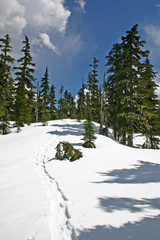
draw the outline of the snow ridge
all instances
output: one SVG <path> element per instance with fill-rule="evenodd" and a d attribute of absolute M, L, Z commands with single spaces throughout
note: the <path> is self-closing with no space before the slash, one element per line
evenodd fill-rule
<path fill-rule="evenodd" d="M 48 214 L 48 224 L 50 232 L 51 237 L 50 240 L 77 240 L 76 236 L 75 231 L 73 227 L 70 222 L 70 216 L 66 202 L 67 200 L 60 188 L 56 180 L 48 172 L 46 168 L 46 164 L 47 160 L 46 154 L 49 148 L 54 146 L 57 139 L 53 137 L 51 137 L 46 143 L 41 145 L 42 146 L 37 147 L 34 153 L 33 159 L 35 162 L 37 170 L 46 188 L 48 205 L 49 205 Z M 58 137 L 57 135 L 56 138 Z"/>

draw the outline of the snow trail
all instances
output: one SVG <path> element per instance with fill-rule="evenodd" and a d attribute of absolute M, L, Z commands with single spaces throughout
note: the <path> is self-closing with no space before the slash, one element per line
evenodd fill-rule
<path fill-rule="evenodd" d="M 59 186 L 57 181 L 48 172 L 46 168 L 47 156 L 46 156 L 49 148 L 54 148 L 56 147 L 57 139 L 60 136 L 51 136 L 47 142 L 43 144 L 36 148 L 34 152 L 33 159 L 36 165 L 37 170 L 42 180 L 42 181 L 46 188 L 47 198 L 47 203 L 49 207 L 48 212 L 48 224 L 50 232 L 50 240 L 77 240 L 76 236 L 75 231 L 73 227 L 70 222 L 70 217 L 66 201 L 67 201 L 67 199 L 64 195 Z"/>

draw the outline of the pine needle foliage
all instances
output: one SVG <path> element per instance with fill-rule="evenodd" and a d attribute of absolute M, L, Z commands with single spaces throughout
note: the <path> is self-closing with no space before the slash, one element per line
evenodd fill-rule
<path fill-rule="evenodd" d="M 96 139 L 94 128 L 92 121 L 91 114 L 91 112 L 89 108 L 88 110 L 87 119 L 84 123 L 84 128 L 85 132 L 83 133 L 83 137 L 84 136 L 82 140 L 84 140 L 84 143 L 82 145 L 83 147 L 88 148 L 96 148 L 96 146 L 94 142 Z"/>
<path fill-rule="evenodd" d="M 33 110 L 35 106 L 35 95 L 34 88 L 35 88 L 33 84 L 35 81 L 33 74 L 35 70 L 35 63 L 32 62 L 32 57 L 30 51 L 30 46 L 29 39 L 26 35 L 25 37 L 25 41 L 24 39 L 23 44 L 24 45 L 21 51 L 23 54 L 23 58 L 22 56 L 19 60 L 18 58 L 19 67 L 15 67 L 16 71 L 15 73 L 16 77 L 16 94 L 15 98 L 16 98 L 14 107 L 15 109 L 15 117 L 16 125 L 18 128 L 24 126 L 24 124 L 26 124 L 30 125 L 31 122 L 34 117 L 33 116 Z"/>
<path fill-rule="evenodd" d="M 11 75 L 12 67 L 13 62 L 14 64 L 14 58 L 12 58 L 10 54 L 12 50 L 10 37 L 7 33 L 4 37 L 5 38 L 0 38 L 0 133 L 4 135 L 10 133 L 10 121 L 12 116 L 13 110 L 14 90 L 14 81 Z"/>
<path fill-rule="evenodd" d="M 82 154 L 80 150 L 74 148 L 71 143 L 67 142 L 59 142 L 59 143 L 56 148 L 56 153 L 55 157 L 60 160 L 68 159 L 71 163 L 72 162 L 82 157 Z"/>

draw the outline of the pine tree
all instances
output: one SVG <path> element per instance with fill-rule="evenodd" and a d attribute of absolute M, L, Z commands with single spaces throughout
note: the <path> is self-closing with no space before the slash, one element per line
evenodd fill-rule
<path fill-rule="evenodd" d="M 48 71 L 48 67 L 46 67 L 45 73 L 43 78 L 41 80 L 41 92 L 40 92 L 42 104 L 41 119 L 41 120 L 43 124 L 43 126 L 49 125 L 48 124 L 48 120 L 50 119 L 49 112 L 49 104 L 50 100 L 49 91 L 49 80 Z"/>
<path fill-rule="evenodd" d="M 97 71 L 99 60 L 97 60 L 94 56 L 93 60 L 93 64 L 88 65 L 90 66 L 94 69 L 91 70 L 93 71 L 89 73 L 88 78 L 88 85 L 90 100 L 90 104 L 91 112 L 93 119 L 93 121 L 99 122 L 100 118 L 99 116 L 100 104 L 100 92 L 98 88 L 98 86 L 99 80 L 97 79 L 98 73 L 97 75 Z"/>
<path fill-rule="evenodd" d="M 87 107 L 86 99 L 85 88 L 85 84 L 83 83 L 83 79 L 82 82 L 82 86 L 80 90 L 78 92 L 77 108 L 77 116 L 78 120 L 82 120 L 85 119 L 86 115 L 86 105 Z"/>
<path fill-rule="evenodd" d="M 106 87 L 106 83 L 105 81 L 106 73 L 104 73 L 103 82 L 101 93 L 101 99 L 100 114 L 100 134 L 108 136 L 108 111 L 109 113 L 108 108 L 107 94 Z"/>
<path fill-rule="evenodd" d="M 15 112 L 15 119 L 18 129 L 26 123 L 26 124 L 30 124 L 33 118 L 33 110 L 35 106 L 35 96 L 34 87 L 33 82 L 34 84 L 35 79 L 33 76 L 34 71 L 35 63 L 32 62 L 32 58 L 30 52 L 30 45 L 29 40 L 27 36 L 25 36 L 25 40 L 23 42 L 24 45 L 21 51 L 24 55 L 24 56 L 19 59 L 18 62 L 21 66 L 14 68 L 17 70 L 16 75 L 16 91 Z"/>
<path fill-rule="evenodd" d="M 122 38 L 123 55 L 122 55 L 124 63 L 123 64 L 123 70 L 125 77 L 123 80 L 125 83 L 126 88 L 125 91 L 125 95 L 123 95 L 123 99 L 121 100 L 123 104 L 125 107 L 125 116 L 128 126 L 127 130 L 128 136 L 128 145 L 132 147 L 133 145 L 133 133 L 137 127 L 137 126 L 140 121 L 140 116 L 138 111 L 137 110 L 137 98 L 138 94 L 139 94 L 137 90 L 139 89 L 138 86 L 140 83 L 140 76 L 143 74 L 141 70 L 142 61 L 144 57 L 148 57 L 149 52 L 150 51 L 141 49 L 144 47 L 145 41 L 140 40 L 140 36 L 136 35 L 138 34 L 138 24 L 136 24 L 131 30 L 126 32 L 126 36 Z"/>
<path fill-rule="evenodd" d="M 107 73 L 109 73 L 106 86 L 106 92 L 109 114 L 108 123 L 113 127 L 114 131 L 114 136 L 124 144 L 128 141 L 128 146 L 133 146 L 133 133 L 136 131 L 144 133 L 147 132 L 151 137 L 154 123 L 152 122 L 156 122 L 155 118 L 157 109 L 157 104 L 155 92 L 156 85 L 154 81 L 155 75 L 153 68 L 148 59 L 149 51 L 143 49 L 145 42 L 146 41 L 142 41 L 138 35 L 138 25 L 136 24 L 131 30 L 126 32 L 126 36 L 122 38 L 122 43 L 118 44 L 114 44 L 112 49 L 106 58 L 108 60 L 106 65 L 109 67 Z"/>
<path fill-rule="evenodd" d="M 139 109 L 140 109 L 143 121 L 141 122 L 145 125 L 142 126 L 142 131 L 145 135 L 146 133 L 147 138 L 149 141 L 149 148 L 158 148 L 158 140 L 159 139 L 154 136 L 158 133 L 156 129 L 159 129 L 159 124 L 157 120 L 158 114 L 157 116 L 158 105 L 158 101 L 157 96 L 155 92 L 157 86 L 154 80 L 156 76 L 156 74 L 153 70 L 153 65 L 151 65 L 149 60 L 147 57 L 142 67 L 143 74 L 144 75 L 140 76 L 144 78 L 139 82 L 141 83 L 139 91 L 138 102 L 140 106 Z"/>
<path fill-rule="evenodd" d="M 108 114 L 107 121 L 109 126 L 112 126 L 114 134 L 115 139 L 119 139 L 119 135 L 123 134 L 123 142 L 125 145 L 126 134 L 125 130 L 126 126 L 125 116 L 123 114 L 123 104 L 121 103 L 121 99 L 122 99 L 125 92 L 126 87 L 125 86 L 125 80 L 124 82 L 125 77 L 123 73 L 123 66 L 122 49 L 122 45 L 120 44 L 114 44 L 111 50 L 106 58 L 107 58 L 107 63 L 106 65 L 108 68 L 107 72 L 108 74 L 107 82 L 105 86 L 105 95 L 108 109 L 107 110 L 107 116 Z"/>
<path fill-rule="evenodd" d="M 0 59 L 0 103 L 1 101 L 0 108 L 0 130 L 2 134 L 8 134 L 10 131 L 10 125 L 9 120 L 11 120 L 13 111 L 14 91 L 14 81 L 11 75 L 12 65 L 14 62 L 14 57 L 13 59 L 10 55 L 12 48 L 10 44 L 11 40 L 8 34 L 3 37 L 5 38 L 0 38 L 0 52 L 1 50 Z"/>
<path fill-rule="evenodd" d="M 50 89 L 49 97 L 50 101 L 50 108 L 49 106 L 50 116 L 51 120 L 55 120 L 56 118 L 56 101 L 55 92 L 55 88 L 53 84 L 52 85 Z"/>
<path fill-rule="evenodd" d="M 60 89 L 61 99 L 63 94 L 64 88 L 63 84 Z"/>
<path fill-rule="evenodd" d="M 91 111 L 89 107 L 87 110 L 87 118 L 84 124 L 84 127 L 85 133 L 83 134 L 84 136 L 82 140 L 84 140 L 84 143 L 82 145 L 83 147 L 90 148 L 96 148 L 95 144 L 94 143 L 94 142 L 96 139 L 94 128 L 92 121 Z"/>
<path fill-rule="evenodd" d="M 67 118 L 67 113 L 66 108 L 67 110 L 67 105 L 65 99 L 63 97 L 64 86 L 61 86 L 59 93 L 60 93 L 60 99 L 58 101 L 58 108 L 57 113 L 58 115 L 58 119 L 62 119 Z"/>
<path fill-rule="evenodd" d="M 72 118 L 71 119 L 75 117 L 76 113 L 76 108 L 73 96 L 72 97 L 71 93 L 66 90 L 64 93 L 64 99 L 66 103 L 66 111 L 64 108 L 63 112 L 64 110 L 68 118 Z"/>

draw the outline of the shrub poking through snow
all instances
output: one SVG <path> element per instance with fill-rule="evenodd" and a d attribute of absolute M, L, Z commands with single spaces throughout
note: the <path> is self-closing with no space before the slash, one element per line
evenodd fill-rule
<path fill-rule="evenodd" d="M 96 148 L 96 144 L 95 146 L 94 142 L 96 139 L 94 128 L 91 118 L 91 113 L 89 109 L 88 111 L 88 115 L 86 120 L 84 124 L 84 128 L 85 132 L 83 133 L 83 137 L 84 136 L 82 140 L 84 140 L 84 143 L 82 145 L 83 147 L 88 148 Z"/>
<path fill-rule="evenodd" d="M 59 143 L 56 148 L 57 151 L 55 157 L 59 159 L 60 160 L 68 159 L 70 162 L 71 160 L 71 162 L 76 160 L 82 157 L 82 152 L 77 149 L 74 148 L 71 143 L 67 142 L 59 142 Z"/>

